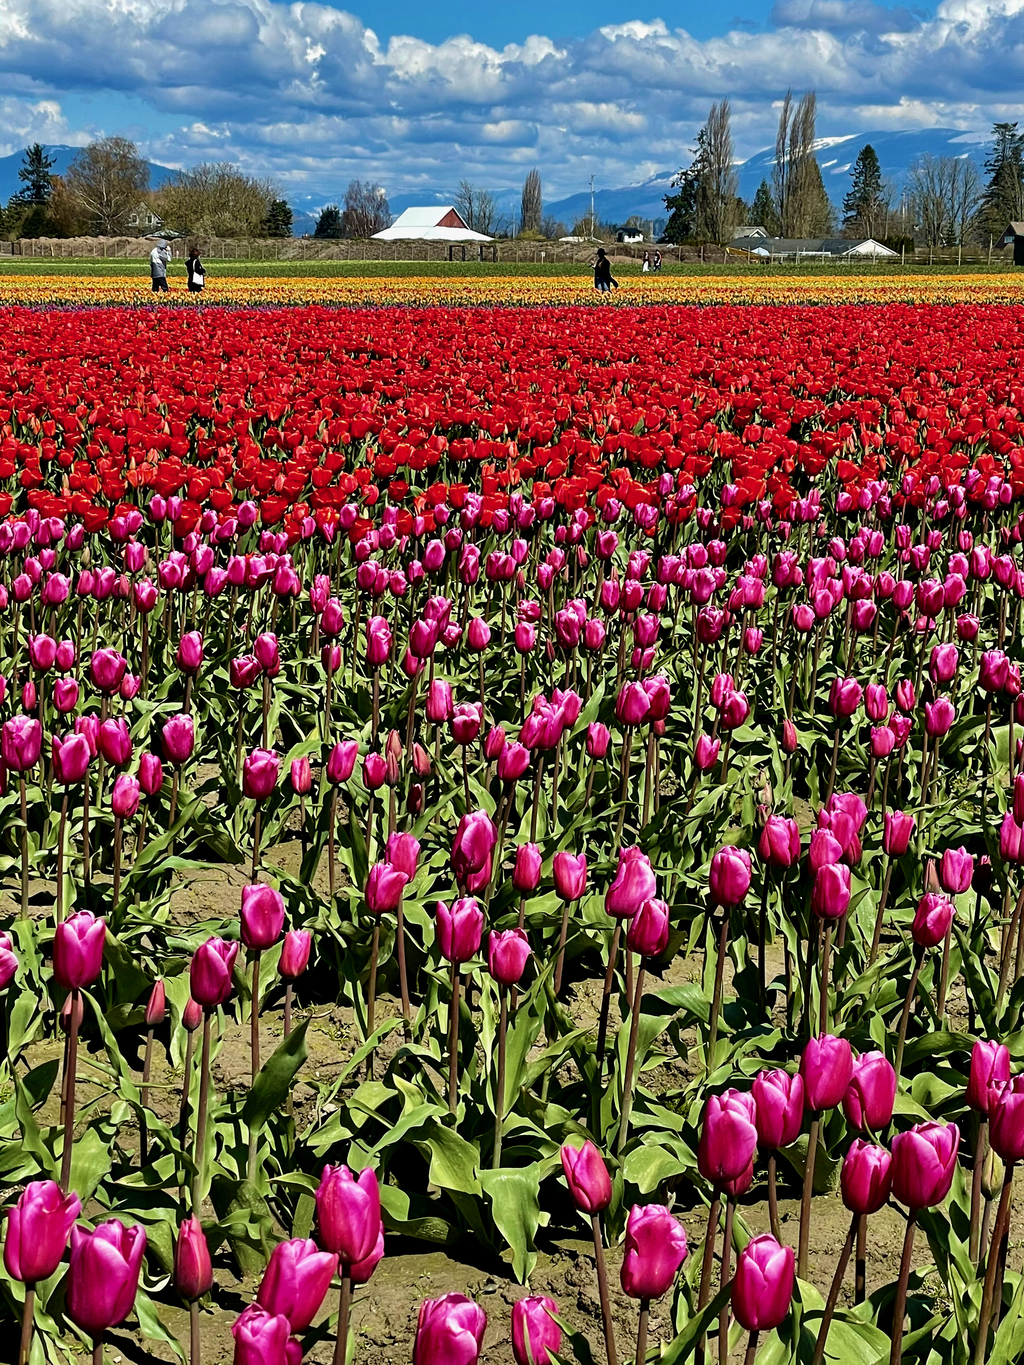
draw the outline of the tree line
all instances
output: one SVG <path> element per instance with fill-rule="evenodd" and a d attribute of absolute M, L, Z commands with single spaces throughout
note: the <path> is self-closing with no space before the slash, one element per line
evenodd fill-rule
<path fill-rule="evenodd" d="M 816 157 L 816 97 L 813 90 L 796 99 L 789 90 L 781 106 L 771 177 L 762 181 L 749 205 L 739 195 L 728 99 L 714 103 L 691 151 L 691 163 L 673 178 L 673 193 L 664 198 L 670 215 L 663 240 L 675 243 L 726 245 L 739 225 L 761 226 L 774 238 L 817 239 L 840 233 L 845 237 L 945 247 L 998 241 L 1009 222 L 1024 220 L 1024 135 L 1015 123 L 995 123 L 993 145 L 984 166 L 984 178 L 969 156 L 924 156 L 915 160 L 902 186 L 883 174 L 875 148 L 866 144 L 851 167 L 849 188 L 838 212 L 827 194 Z"/>
<path fill-rule="evenodd" d="M 163 228 L 191 237 L 290 237 L 293 213 L 272 181 L 245 174 L 228 163 L 204 163 L 176 175 L 156 189 L 151 189 L 150 167 L 132 140 L 109 136 L 86 145 L 76 154 L 64 175 L 53 175 L 54 160 L 38 142 L 27 148 L 18 172 L 20 188 L 0 211 L 0 234 L 7 238 L 51 236 L 61 238 L 83 235 L 119 236 Z"/>

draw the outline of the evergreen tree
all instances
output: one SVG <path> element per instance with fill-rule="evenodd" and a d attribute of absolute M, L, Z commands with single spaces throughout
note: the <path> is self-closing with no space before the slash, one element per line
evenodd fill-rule
<path fill-rule="evenodd" d="M 763 227 L 771 237 L 780 235 L 780 225 L 779 218 L 772 192 L 767 180 L 762 179 L 752 202 L 749 218 L 751 225 Z"/>
<path fill-rule="evenodd" d="M 264 221 L 263 229 L 267 236 L 273 238 L 286 238 L 292 235 L 293 213 L 286 200 L 274 199 L 271 203 Z"/>
<path fill-rule="evenodd" d="M 325 206 L 318 216 L 314 232 L 314 237 L 331 239 L 343 236 L 342 227 L 342 214 L 337 204 Z"/>
<path fill-rule="evenodd" d="M 1014 123 L 996 123 L 993 128 L 994 144 L 984 166 L 990 179 L 983 193 L 978 219 L 983 236 L 1001 234 L 1009 222 L 1024 220 L 1024 134 L 1017 131 L 1018 124 Z"/>
<path fill-rule="evenodd" d="M 692 241 L 696 234 L 700 175 L 700 169 L 695 156 L 694 163 L 688 168 L 679 172 L 672 181 L 677 193 L 664 196 L 664 202 L 670 214 L 663 236 L 665 243 L 679 244 Z"/>
<path fill-rule="evenodd" d="M 15 203 L 25 206 L 34 205 L 45 205 L 49 200 L 52 189 L 50 172 L 55 160 L 47 155 L 42 144 L 36 143 L 26 148 L 22 165 L 18 171 L 18 178 L 24 186 L 13 197 Z"/>
<path fill-rule="evenodd" d="M 869 237 L 875 237 L 880 230 L 880 223 L 884 213 L 883 188 L 881 170 L 877 155 L 872 146 L 868 143 L 858 155 L 851 171 L 851 186 L 843 202 L 843 227 L 856 227 Z"/>

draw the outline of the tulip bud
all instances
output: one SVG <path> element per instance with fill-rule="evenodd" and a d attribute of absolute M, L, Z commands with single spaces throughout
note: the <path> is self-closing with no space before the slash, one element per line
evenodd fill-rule
<path fill-rule="evenodd" d="M 174 1286 L 177 1293 L 188 1301 L 199 1299 L 211 1290 L 213 1283 L 213 1273 L 208 1245 L 199 1219 L 193 1216 L 182 1221 L 175 1248 L 174 1267 Z"/>
<path fill-rule="evenodd" d="M 991 1086 L 1010 1080 L 1010 1058 L 1007 1046 L 991 1041 L 979 1040 L 973 1045 L 966 1095 L 967 1104 L 984 1115 L 989 1112 Z"/>
<path fill-rule="evenodd" d="M 475 1302 L 460 1293 L 449 1293 L 438 1299 L 426 1300 L 421 1304 L 413 1352 L 413 1365 L 477 1365 L 487 1324 L 486 1314 Z"/>
<path fill-rule="evenodd" d="M 166 995 L 164 981 L 159 978 L 154 984 L 147 1002 L 144 1018 L 148 1028 L 154 1028 L 162 1024 L 166 1016 Z"/>
<path fill-rule="evenodd" d="M 633 1205 L 627 1219 L 624 1255 L 620 1275 L 622 1290 L 631 1297 L 642 1299 L 660 1298 L 671 1286 L 688 1252 L 687 1240 L 683 1227 L 667 1207 L 658 1205 Z"/>
<path fill-rule="evenodd" d="M 732 1290 L 732 1307 L 737 1321 L 748 1332 L 771 1331 L 784 1321 L 791 1305 L 795 1279 L 795 1257 L 792 1247 L 782 1245 L 770 1234 L 762 1234 L 748 1242 L 739 1255 Z"/>
<path fill-rule="evenodd" d="M 601 1212 L 609 1205 L 612 1195 L 611 1179 L 598 1148 L 588 1139 L 580 1149 L 567 1144 L 562 1146 L 560 1156 L 570 1193 L 578 1209 L 591 1215 Z"/>

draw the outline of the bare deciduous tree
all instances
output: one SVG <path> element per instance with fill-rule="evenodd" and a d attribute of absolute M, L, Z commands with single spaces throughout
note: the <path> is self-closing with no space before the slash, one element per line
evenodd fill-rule
<path fill-rule="evenodd" d="M 734 165 L 734 149 L 731 134 L 731 114 L 729 100 L 713 103 L 699 139 L 699 164 L 696 200 L 696 233 L 698 240 L 722 244 L 728 241 L 736 220 L 738 177 Z"/>
<path fill-rule="evenodd" d="M 538 168 L 533 168 L 528 174 L 523 185 L 521 201 L 521 231 L 535 233 L 540 233 L 543 215 L 542 182 Z"/>
<path fill-rule="evenodd" d="M 349 238 L 366 239 L 390 226 L 391 214 L 386 193 L 382 185 L 354 180 L 348 185 L 341 217 L 341 236 Z"/>
<path fill-rule="evenodd" d="M 810 90 L 794 105 L 791 91 L 787 91 L 780 114 L 772 179 L 775 200 L 783 238 L 821 237 L 831 230 L 833 215 L 814 152 L 816 117 L 816 94 Z"/>
<path fill-rule="evenodd" d="M 228 163 L 204 163 L 180 173 L 155 196 L 157 207 L 167 227 L 187 235 L 221 237 L 257 237 L 263 234 L 268 213 L 277 195 L 276 187 L 269 181 L 246 175 Z"/>
<path fill-rule="evenodd" d="M 140 201 L 149 190 L 149 167 L 132 141 L 119 137 L 108 137 L 89 144 L 75 155 L 64 178 L 68 193 L 92 229 L 102 235 L 118 235 L 126 230 L 130 215 L 138 209 Z"/>
<path fill-rule="evenodd" d="M 977 169 L 968 158 L 940 157 L 925 155 L 913 163 L 908 178 L 908 188 L 912 198 L 917 230 L 924 244 L 931 247 L 962 244 L 967 236 L 980 196 L 980 180 Z"/>
<path fill-rule="evenodd" d="M 489 235 L 493 232 L 497 216 L 497 207 L 493 197 L 488 191 L 476 188 L 468 180 L 461 180 L 454 199 L 454 206 L 470 230 Z"/>

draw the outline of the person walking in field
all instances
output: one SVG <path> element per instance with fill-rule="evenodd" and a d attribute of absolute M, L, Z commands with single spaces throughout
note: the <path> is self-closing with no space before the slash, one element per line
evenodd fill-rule
<path fill-rule="evenodd" d="M 596 260 L 594 264 L 594 287 L 598 292 L 610 293 L 613 287 L 618 288 L 618 282 L 611 276 L 611 265 L 603 248 L 598 248 Z"/>
<path fill-rule="evenodd" d="M 192 247 L 189 252 L 186 262 L 186 266 L 188 277 L 188 291 L 192 293 L 200 293 L 205 286 L 205 269 L 199 255 L 198 248 Z"/>
<path fill-rule="evenodd" d="M 651 261 L 649 252 L 645 251 L 643 255 L 642 266 L 642 273 L 649 273 L 651 269 Z"/>
<path fill-rule="evenodd" d="M 170 250 L 166 241 L 159 241 L 150 254 L 150 267 L 153 292 L 169 292 L 167 277 L 167 266 L 171 258 Z"/>

